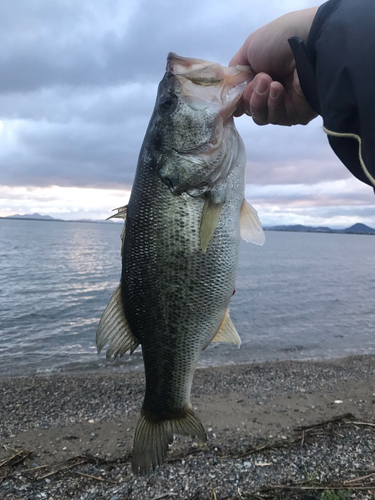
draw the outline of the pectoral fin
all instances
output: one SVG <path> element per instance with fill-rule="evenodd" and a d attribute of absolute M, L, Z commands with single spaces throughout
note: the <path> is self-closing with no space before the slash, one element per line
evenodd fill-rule
<path fill-rule="evenodd" d="M 245 240 L 246 242 L 250 242 L 259 245 L 263 245 L 265 241 L 265 235 L 263 231 L 261 223 L 259 219 L 257 211 L 245 200 L 244 200 L 241 207 L 240 216 L 240 230 L 241 238 Z"/>
<path fill-rule="evenodd" d="M 110 343 L 106 355 L 107 359 L 113 355 L 115 359 L 118 356 L 123 356 L 129 349 L 131 353 L 138 347 L 139 343 L 134 336 L 131 331 L 124 313 L 121 298 L 121 283 L 120 283 L 113 294 L 110 301 L 101 318 L 96 335 L 97 347 L 99 354 L 108 341 Z"/>
<path fill-rule="evenodd" d="M 203 208 L 200 226 L 200 243 L 201 249 L 204 253 L 206 252 L 217 225 L 223 203 L 223 202 L 216 203 L 209 197 L 207 197 Z"/>
<path fill-rule="evenodd" d="M 227 309 L 223 320 L 217 333 L 212 341 L 213 342 L 222 342 L 234 344 L 238 345 L 239 348 L 241 344 L 241 340 L 237 331 L 229 316 L 229 310 Z"/>

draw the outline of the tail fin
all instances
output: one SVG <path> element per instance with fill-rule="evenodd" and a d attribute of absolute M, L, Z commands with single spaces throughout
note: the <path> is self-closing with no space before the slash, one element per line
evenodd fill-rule
<path fill-rule="evenodd" d="M 205 443 L 207 439 L 206 433 L 201 422 L 195 415 L 191 409 L 185 411 L 185 416 L 174 420 L 166 420 L 155 423 L 149 422 L 143 413 L 138 422 L 134 439 L 132 465 L 133 473 L 143 475 L 147 474 L 163 463 L 169 445 L 173 440 L 173 434 L 188 435 L 197 437 Z"/>

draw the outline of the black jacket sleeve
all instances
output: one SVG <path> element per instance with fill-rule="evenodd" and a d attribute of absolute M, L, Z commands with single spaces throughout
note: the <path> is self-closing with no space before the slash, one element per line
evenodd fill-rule
<path fill-rule="evenodd" d="M 298 37 L 292 37 L 289 42 L 293 52 L 302 89 L 311 107 L 323 117 L 324 130 L 327 134 L 331 146 L 339 158 L 358 179 L 374 187 L 375 183 L 375 0 L 329 0 L 318 9 L 306 43 Z"/>

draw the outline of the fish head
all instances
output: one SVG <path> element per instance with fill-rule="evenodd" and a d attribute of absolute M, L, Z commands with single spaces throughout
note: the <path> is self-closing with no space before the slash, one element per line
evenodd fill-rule
<path fill-rule="evenodd" d="M 250 68 L 242 66 L 224 67 L 217 63 L 190 58 L 184 58 L 170 52 L 168 56 L 166 72 L 160 84 L 152 122 L 154 152 L 157 156 L 157 172 L 161 179 L 169 188 L 173 194 L 179 195 L 185 192 L 194 196 L 199 196 L 211 188 L 228 174 L 233 165 L 233 151 L 228 157 L 228 149 L 232 148 L 233 134 L 236 133 L 233 122 L 233 115 L 244 89 L 253 76 Z"/>

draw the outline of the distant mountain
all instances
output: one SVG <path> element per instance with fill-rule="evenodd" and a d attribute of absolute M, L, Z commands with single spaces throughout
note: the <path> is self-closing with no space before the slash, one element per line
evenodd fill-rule
<path fill-rule="evenodd" d="M 332 229 L 328 227 L 318 227 L 299 225 L 286 225 L 269 227 L 263 229 L 267 230 L 280 231 L 303 232 L 309 232 L 330 233 L 353 234 L 375 234 L 375 229 L 361 223 L 357 223 L 350 227 L 345 229 L 341 230 Z"/>
<path fill-rule="evenodd" d="M 352 226 L 344 230 L 342 230 L 346 233 L 350 233 L 369 234 L 375 234 L 375 229 L 372 228 L 367 226 L 367 225 L 361 223 L 357 223 Z"/>
<path fill-rule="evenodd" d="M 357 223 L 348 228 L 340 230 L 332 229 L 328 227 L 320 226 L 322 227 L 306 226 L 300 224 L 294 225 L 282 225 L 269 227 L 265 227 L 264 230 L 277 231 L 306 232 L 353 234 L 375 234 L 375 229 L 361 223 Z M 0 218 L 31 220 L 49 221 L 66 222 L 76 222 L 99 223 L 120 223 L 113 220 L 108 221 L 100 220 L 85 219 L 71 220 L 57 219 L 48 215 L 41 215 L 37 213 L 32 214 L 14 215 Z"/>
<path fill-rule="evenodd" d="M 48 215 L 41 215 L 37 213 L 32 214 L 28 214 L 20 215 L 18 214 L 5 217 L 0 217 L 0 219 L 13 219 L 32 220 L 45 221 L 68 222 L 77 222 L 98 223 L 117 223 L 113 220 L 109 221 L 101 220 L 86 219 L 70 220 L 58 219 Z"/>
<path fill-rule="evenodd" d="M 37 213 L 33 213 L 35 214 L 28 214 L 20 215 L 18 214 L 10 216 L 4 217 L 7 218 L 23 219 L 42 220 L 58 220 L 60 219 L 56 219 L 48 215 L 41 215 Z"/>

